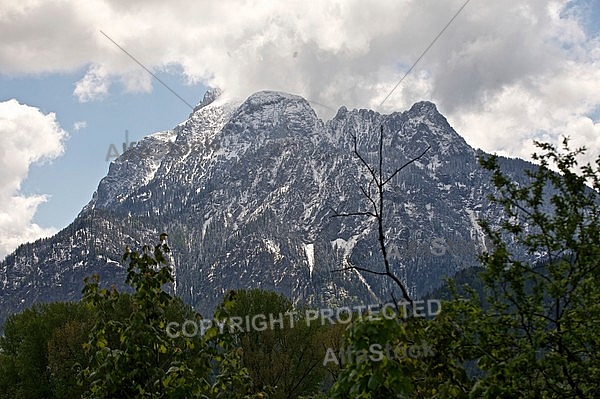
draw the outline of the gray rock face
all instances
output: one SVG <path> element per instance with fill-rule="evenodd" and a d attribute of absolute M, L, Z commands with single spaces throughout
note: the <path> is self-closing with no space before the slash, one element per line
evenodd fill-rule
<path fill-rule="evenodd" d="M 167 231 L 172 252 L 177 294 L 202 312 L 210 312 L 229 288 L 259 288 L 275 290 L 302 304 L 325 305 L 372 303 L 389 300 L 393 285 L 383 277 L 354 271 L 335 272 L 350 264 L 382 271 L 383 261 L 376 241 L 376 221 L 363 217 L 333 218 L 333 208 L 339 212 L 366 211 L 369 205 L 358 187 L 368 185 L 368 173 L 353 154 L 352 134 L 356 136 L 359 152 L 377 168 L 380 126 L 384 127 L 383 170 L 387 175 L 430 146 L 425 156 L 399 173 L 388 186 L 384 211 L 386 240 L 400 249 L 391 261 L 395 272 L 404 282 L 413 296 L 419 297 L 437 288 L 445 277 L 476 264 L 476 252 L 485 249 L 485 240 L 475 220 L 480 217 L 499 221 L 500 210 L 488 204 L 487 197 L 491 190 L 488 174 L 478 167 L 475 151 L 454 130 L 431 102 L 419 102 L 407 111 L 384 115 L 373 111 L 340 109 L 331 121 L 322 122 L 304 98 L 280 92 L 257 92 L 243 102 L 223 100 L 219 91 L 211 91 L 185 122 L 171 130 L 150 135 L 113 162 L 92 198 L 73 223 L 53 237 L 21 246 L 0 264 L 0 320 L 36 301 L 78 300 L 85 276 L 97 272 L 104 282 L 123 288 L 125 266 L 119 264 L 125 245 L 139 249 L 143 243 L 156 244 L 159 233 Z M 523 169 L 534 167 L 525 161 L 502 159 L 516 180 L 525 180 Z M 459 250 L 457 246 L 431 254 L 428 246 L 433 240 L 472 243 Z"/>

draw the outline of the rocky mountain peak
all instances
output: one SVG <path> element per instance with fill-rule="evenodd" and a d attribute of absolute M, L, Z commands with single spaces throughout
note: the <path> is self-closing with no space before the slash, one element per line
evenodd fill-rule
<path fill-rule="evenodd" d="M 408 112 L 412 114 L 420 114 L 435 115 L 439 115 L 439 113 L 435 104 L 429 101 L 421 101 L 414 104 L 413 105 Z"/>
<path fill-rule="evenodd" d="M 196 106 L 193 111 L 194 112 L 212 103 L 222 94 L 222 90 L 219 88 L 216 88 L 212 89 L 208 89 L 205 93 L 201 102 L 201 103 Z"/>
<path fill-rule="evenodd" d="M 105 284 L 123 288 L 126 269 L 121 263 L 124 245 L 135 248 L 154 243 L 162 231 L 169 234 L 179 296 L 202 312 L 210 312 L 228 289 L 259 288 L 277 291 L 300 303 L 313 305 L 371 303 L 386 300 L 392 287 L 382 276 L 334 271 L 350 264 L 376 269 L 381 266 L 375 226 L 371 218 L 332 218 L 332 208 L 341 212 L 361 212 L 369 206 L 359 188 L 368 186 L 368 176 L 353 154 L 353 136 L 358 137 L 358 150 L 371 165 L 377 165 L 380 126 L 386 130 L 383 165 L 387 174 L 431 145 L 431 149 L 419 160 L 394 178 L 386 192 L 386 239 L 400 247 L 405 243 L 420 247 L 435 238 L 472 243 L 478 250 L 484 244 L 475 219 L 499 220 L 500 209 L 493 208 L 485 199 L 490 191 L 489 178 L 478 167 L 474 150 L 451 128 L 432 102 L 418 102 L 408 111 L 387 115 L 372 111 L 341 108 L 333 119 L 324 124 L 302 96 L 268 90 L 252 94 L 244 101 L 231 101 L 216 89 L 206 93 L 203 100 L 189 118 L 171 130 L 148 136 L 114 162 L 91 202 L 66 229 L 49 238 L 20 246 L 0 264 L 0 319 L 35 302 L 79 299 L 84 277 L 97 273 Z M 445 277 L 477 263 L 472 250 L 441 257 L 403 253 L 392 262 L 392 268 L 405 281 L 412 296 L 419 297 L 437 288 Z M 523 161 L 509 160 L 513 170 L 525 169 Z"/>

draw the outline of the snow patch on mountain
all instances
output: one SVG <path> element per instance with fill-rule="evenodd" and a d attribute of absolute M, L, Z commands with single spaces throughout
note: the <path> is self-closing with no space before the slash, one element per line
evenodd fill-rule
<path fill-rule="evenodd" d="M 307 259 L 309 270 L 309 274 L 311 279 L 312 279 L 312 275 L 315 263 L 314 252 L 314 244 L 310 243 L 311 244 L 305 244 L 303 245 L 304 249 Z"/>

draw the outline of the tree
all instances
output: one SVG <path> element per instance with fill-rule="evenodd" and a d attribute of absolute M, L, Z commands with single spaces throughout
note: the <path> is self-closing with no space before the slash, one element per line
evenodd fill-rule
<path fill-rule="evenodd" d="M 254 391 L 271 391 L 270 398 L 295 398 L 299 395 L 315 394 L 328 376 L 329 370 L 323 366 L 323 344 L 336 330 L 330 326 L 324 326 L 317 322 L 307 323 L 302 317 L 302 312 L 297 311 L 289 299 L 274 292 L 253 289 L 231 291 L 224 302 L 228 317 L 255 318 L 256 328 L 236 334 L 243 352 L 243 364 L 248 370 L 255 385 Z"/>
<path fill-rule="evenodd" d="M 66 398 L 81 397 L 86 388 L 78 383 L 77 373 L 87 361 L 83 348 L 84 343 L 87 342 L 87 338 L 90 326 L 89 320 L 73 320 L 67 322 L 54 330 L 48 344 L 48 371 L 50 374 L 51 386 L 56 398 Z M 83 307 L 79 302 L 78 304 L 82 309 Z"/>
<path fill-rule="evenodd" d="M 79 333 L 87 328 L 88 315 L 81 304 L 56 302 L 49 304 L 36 304 L 20 313 L 12 315 L 8 318 L 4 326 L 4 336 L 0 337 L 0 398 L 70 398 L 78 396 L 81 390 L 73 376 L 76 372 L 79 363 L 83 358 L 82 338 L 85 334 Z M 76 330 L 78 333 L 67 334 Z"/>
<path fill-rule="evenodd" d="M 378 166 L 375 168 L 369 164 L 359 152 L 357 146 L 357 138 L 352 134 L 354 155 L 357 157 L 361 165 L 367 170 L 369 177 L 368 187 L 360 186 L 360 189 L 369 204 L 369 210 L 363 211 L 344 213 L 339 213 L 334 210 L 332 217 L 344 217 L 365 216 L 374 218 L 377 224 L 378 241 L 383 259 L 383 270 L 378 270 L 352 265 L 335 271 L 355 270 L 359 272 L 364 272 L 376 275 L 384 276 L 392 280 L 401 291 L 404 301 L 411 302 L 411 298 L 404 284 L 391 269 L 388 259 L 388 253 L 386 243 L 384 224 L 384 205 L 385 207 L 384 195 L 387 185 L 391 182 L 394 177 L 408 166 L 421 159 L 430 148 L 429 146 L 419 155 L 411 159 L 386 177 L 383 173 L 383 125 L 381 125 L 380 130 L 378 152 Z M 392 291 L 391 295 L 395 303 L 396 300 Z"/>
<path fill-rule="evenodd" d="M 497 230 L 484 220 L 481 225 L 492 239 L 495 249 L 483 257 L 484 271 L 481 276 L 488 290 L 485 307 L 477 307 L 469 320 L 458 329 L 466 343 L 474 348 L 478 364 L 484 373 L 473 389 L 473 395 L 480 397 L 502 397 L 589 398 L 597 396 L 600 385 L 600 215 L 600 156 L 596 162 L 596 170 L 589 163 L 577 170 L 577 156 L 586 150 L 581 148 L 571 151 L 565 137 L 562 154 L 551 144 L 534 142 L 545 153 L 532 157 L 540 163 L 539 168 L 526 173 L 533 179 L 531 184 L 520 187 L 502 174 L 495 155 L 479 162 L 493 173 L 492 180 L 499 193 L 490 199 L 504 206 L 506 216 Z M 522 246 L 535 261 L 519 259 L 508 250 L 508 241 Z M 551 161 L 559 172 L 550 170 Z"/>
<path fill-rule="evenodd" d="M 390 307 L 380 314 L 368 313 L 353 321 L 346 332 L 339 354 L 332 351 L 329 355 L 330 361 L 335 356 L 342 369 L 336 382 L 328 393 L 328 398 L 395 398 L 399 397 L 422 398 L 466 398 L 472 384 L 463 366 L 463 347 L 457 337 L 457 333 L 449 327 L 454 315 L 460 315 L 465 306 L 460 301 L 446 309 L 447 304 L 443 305 L 444 311 L 434 319 L 411 317 L 390 313 Z"/>
<path fill-rule="evenodd" d="M 481 285 L 474 289 L 466 287 L 466 297 L 451 284 L 452 299 L 443 303 L 443 312 L 433 320 L 409 319 L 399 327 L 390 328 L 392 321 L 353 323 L 345 342 L 365 351 L 372 344 L 385 339 L 400 339 L 411 342 L 425 336 L 437 355 L 403 364 L 366 361 L 345 367 L 330 397 L 395 397 L 550 398 L 593 398 L 600 387 L 600 212 L 600 156 L 595 168 L 588 164 L 577 170 L 577 156 L 584 152 L 584 147 L 571 152 L 565 138 L 562 153 L 550 144 L 535 142 L 545 152 L 533 156 L 541 165 L 528 173 L 530 184 L 518 185 L 503 174 L 495 156 L 480 160 L 481 165 L 492 172 L 492 181 L 497 191 L 490 199 L 504 207 L 505 215 L 497 229 L 486 220 L 479 221 L 492 243 L 492 251 L 482 255 Z M 526 250 L 527 258 L 513 255 L 516 245 Z M 554 164 L 558 172 L 551 170 L 550 163 Z"/>
<path fill-rule="evenodd" d="M 168 336 L 167 325 L 172 320 L 188 320 L 199 323 L 202 318 L 179 300 L 165 291 L 166 285 L 174 281 L 166 257 L 170 250 L 166 243 L 166 235 L 161 235 L 161 244 L 155 246 L 153 251 L 149 246 L 144 246 L 141 253 L 127 249 L 122 261 L 129 261 L 126 281 L 135 291 L 130 295 L 118 293 L 115 289 L 100 288 L 97 276 L 87 280 L 83 292 L 83 300 L 96 320 L 85 348 L 89 358 L 89 366 L 82 370 L 80 377 L 82 383 L 90 385 L 83 397 L 90 398 L 135 397 L 165 398 L 191 398 L 195 397 L 234 398 L 246 396 L 249 378 L 240 364 L 238 351 L 232 346 L 227 334 L 223 336 Z M 122 318 L 113 317 L 124 307 L 129 309 L 129 316 Z"/>
<path fill-rule="evenodd" d="M 364 361 L 347 362 L 340 365 L 342 369 L 336 382 L 329 394 L 332 398 L 359 397 L 405 397 L 409 395 L 416 397 L 453 396 L 457 397 L 464 392 L 469 379 L 459 361 L 454 357 L 443 356 L 453 352 L 453 342 L 443 339 L 436 340 L 431 334 L 433 320 L 412 318 L 398 307 L 396 315 L 388 318 L 384 317 L 377 320 L 366 320 L 354 321 L 345 333 L 343 347 L 352 348 L 351 353 L 362 353 Z M 359 188 L 369 204 L 369 210 L 356 212 L 340 213 L 334 210 L 334 217 L 366 216 L 374 218 L 377 224 L 378 240 L 383 260 L 383 270 L 352 265 L 337 271 L 353 270 L 383 276 L 392 280 L 401 291 L 403 301 L 410 304 L 414 303 L 402 281 L 393 273 L 388 260 L 384 223 L 385 193 L 387 186 L 397 174 L 413 163 L 421 159 L 430 148 L 429 146 L 419 155 L 409 160 L 386 177 L 383 173 L 383 125 L 380 129 L 377 167 L 372 167 L 359 152 L 357 148 L 357 138 L 353 135 L 354 154 L 368 173 L 369 179 L 368 186 Z M 413 359 L 400 356 L 390 355 L 395 349 L 419 344 L 427 347 L 431 355 Z M 395 305 L 398 303 L 392 291 L 391 296 Z M 436 345 L 437 354 L 430 349 Z M 381 350 L 385 350 L 385 355 L 381 355 Z"/>

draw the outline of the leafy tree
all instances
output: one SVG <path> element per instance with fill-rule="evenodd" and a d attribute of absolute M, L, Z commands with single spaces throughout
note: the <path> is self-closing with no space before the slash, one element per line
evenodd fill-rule
<path fill-rule="evenodd" d="M 48 370 L 50 377 L 52 390 L 57 398 L 66 398 L 81 397 L 86 388 L 78 384 L 77 373 L 87 360 L 83 349 L 83 346 L 86 341 L 90 326 L 89 321 L 74 321 L 67 322 L 54 330 L 48 344 Z"/>
<path fill-rule="evenodd" d="M 152 249 L 144 245 L 141 254 L 127 250 L 122 260 L 129 262 L 126 282 L 135 290 L 130 296 L 119 293 L 114 289 L 100 288 L 97 276 L 87 281 L 83 293 L 83 300 L 94 315 L 96 322 L 91 330 L 90 338 L 85 347 L 90 358 L 89 365 L 80 375 L 81 382 L 91 387 L 83 396 L 89 398 L 136 397 L 167 398 L 225 398 L 244 397 L 249 378 L 240 365 L 239 354 L 230 344 L 226 335 L 222 337 L 205 337 L 180 335 L 174 338 L 167 335 L 167 324 L 174 320 L 189 320 L 199 323 L 201 318 L 163 289 L 174 280 L 166 257 L 170 250 L 166 243 L 166 235 L 161 235 L 161 243 Z M 124 304 L 129 307 L 129 315 L 125 318 L 113 317 Z"/>
<path fill-rule="evenodd" d="M 0 337 L 0 398 L 69 398 L 77 396 L 81 391 L 73 377 L 79 362 L 82 358 L 81 335 L 65 335 L 61 333 L 69 330 L 69 326 L 75 326 L 79 329 L 85 329 L 88 317 L 83 306 L 77 303 L 57 303 L 34 305 L 21 313 L 10 316 L 4 326 L 4 336 Z M 60 360 L 60 370 L 57 366 L 58 350 L 63 351 Z M 63 346 L 59 348 L 55 345 L 60 341 Z"/>
<path fill-rule="evenodd" d="M 250 323 L 250 329 L 236 333 L 243 351 L 243 363 L 251 375 L 256 391 L 271 391 L 271 398 L 292 398 L 317 392 L 319 388 L 329 375 L 329 370 L 322 365 L 324 349 L 322 344 L 334 330 L 329 326 L 324 326 L 315 321 L 308 323 L 301 317 L 303 313 L 295 310 L 291 301 L 282 295 L 272 292 L 255 289 L 231 291 L 222 305 L 227 311 L 228 317 L 241 317 L 244 321 L 247 316 L 251 322 L 255 316 L 254 328 Z"/>
<path fill-rule="evenodd" d="M 328 396 L 335 398 L 417 397 L 528 398 L 593 398 L 600 387 L 600 225 L 599 221 L 600 157 L 595 168 L 588 164 L 577 170 L 577 157 L 584 149 L 570 150 L 565 138 L 562 154 L 552 145 L 535 142 L 545 153 L 533 155 L 541 166 L 527 173 L 532 181 L 528 184 L 519 186 L 502 173 L 495 156 L 480 160 L 482 166 L 492 172 L 492 181 L 498 192 L 490 200 L 504 206 L 506 215 L 497 230 L 488 221 L 479 221 L 492 242 L 492 251 L 482 256 L 481 286 L 472 289 L 466 286 L 466 297 L 453 287 L 453 299 L 443 303 L 443 312 L 432 320 L 407 318 L 405 322 L 386 320 L 353 323 L 346 337 L 346 344 L 365 351 L 371 344 L 387 340 L 417 341 L 423 337 L 431 343 L 436 356 L 398 363 L 385 358 L 378 362 L 367 361 L 345 365 L 338 381 Z M 508 243 L 526 248 L 527 260 L 513 256 Z M 558 174 L 550 169 L 550 162 L 558 169 Z"/>
<path fill-rule="evenodd" d="M 478 307 L 460 330 L 465 340 L 476 348 L 478 365 L 485 373 L 472 390 L 475 397 L 572 398 L 596 398 L 600 385 L 600 227 L 599 219 L 600 157 L 596 162 L 596 170 L 589 163 L 577 170 L 577 156 L 586 150 L 581 148 L 571 151 L 565 138 L 562 153 L 550 144 L 535 142 L 545 153 L 532 157 L 540 162 L 540 168 L 527 172 L 533 183 L 520 187 L 502 174 L 495 156 L 481 160 L 482 166 L 493 172 L 493 182 L 499 193 L 491 199 L 504 206 L 506 216 L 498 231 L 485 221 L 481 223 L 496 247 L 492 252 L 483 256 L 484 270 L 482 277 L 489 293 L 486 307 Z M 535 261 L 524 261 L 511 254 L 506 242 L 512 242 L 522 246 Z M 558 173 L 549 168 L 552 161 Z"/>
<path fill-rule="evenodd" d="M 342 369 L 336 382 L 327 395 L 331 398 L 393 398 L 400 397 L 423 398 L 466 398 L 471 384 L 462 363 L 460 347 L 452 330 L 448 328 L 449 315 L 461 313 L 443 307 L 444 311 L 434 319 L 416 317 L 403 313 L 404 309 L 393 312 L 387 307 L 380 313 L 366 313 L 352 323 L 347 330 L 339 353 L 330 352 L 329 359 L 339 361 Z"/>

